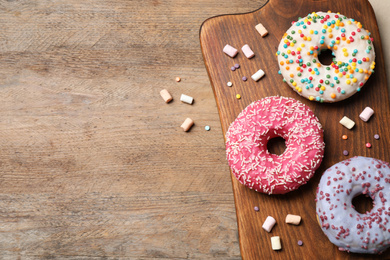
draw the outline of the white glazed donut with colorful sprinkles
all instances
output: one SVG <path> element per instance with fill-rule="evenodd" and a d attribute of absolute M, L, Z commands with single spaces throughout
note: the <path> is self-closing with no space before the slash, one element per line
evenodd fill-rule
<path fill-rule="evenodd" d="M 269 194 L 283 194 L 296 189 L 307 182 L 312 176 L 321 163 L 324 154 L 323 129 L 318 119 L 308 106 L 292 98 L 274 96 L 265 98 L 252 103 L 244 109 L 230 126 L 226 134 L 226 149 L 227 159 L 232 172 L 239 182 L 256 191 Z M 286 148 L 282 155 L 271 154 L 267 149 L 268 140 L 279 136 L 285 140 Z"/>
<path fill-rule="evenodd" d="M 343 100 L 360 91 L 370 76 L 374 72 L 375 64 L 375 53 L 373 43 L 370 32 L 363 28 L 361 23 L 337 13 L 326 12 L 314 12 L 294 22 L 284 35 L 278 47 L 277 55 L 280 69 L 278 73 L 283 75 L 283 80 L 294 90 L 299 94 L 312 101 L 325 102 L 335 102 Z M 331 50 L 333 55 L 333 62 L 329 65 L 322 65 L 318 58 L 320 52 L 327 49 Z"/>
<path fill-rule="evenodd" d="M 390 245 L 390 200 L 389 196 L 390 184 L 390 172 L 389 163 L 377 159 L 364 157 L 355 157 L 338 163 L 327 169 L 321 178 L 317 191 L 316 200 L 316 211 L 318 219 L 323 231 L 332 243 L 339 247 L 339 250 L 358 253 L 365 253 L 376 254 L 385 251 Z M 371 211 L 364 214 L 357 212 L 352 205 L 352 199 L 361 194 L 365 194 L 372 198 L 373 202 L 373 207 Z"/>

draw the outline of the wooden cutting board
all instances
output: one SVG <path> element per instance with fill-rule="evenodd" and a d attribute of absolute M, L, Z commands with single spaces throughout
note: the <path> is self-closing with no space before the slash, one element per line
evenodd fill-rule
<path fill-rule="evenodd" d="M 279 95 L 294 98 L 308 105 L 319 118 L 324 128 L 324 136 L 326 147 L 324 160 L 312 179 L 296 191 L 283 195 L 267 195 L 255 192 L 242 185 L 231 174 L 237 215 L 241 254 L 244 259 L 372 259 L 371 255 L 349 254 L 338 250 L 326 237 L 317 223 L 315 212 L 315 191 L 324 170 L 338 162 L 354 156 L 364 156 L 376 158 L 390 162 L 389 144 L 390 115 L 389 98 L 381 41 L 374 12 L 368 0 L 269 0 L 263 7 L 251 13 L 219 16 L 208 19 L 202 24 L 200 32 L 200 41 L 204 59 L 216 100 L 224 136 L 230 124 L 243 109 L 252 102 L 268 96 Z M 376 67 L 375 72 L 361 91 L 345 101 L 331 104 L 312 102 L 298 95 L 286 84 L 282 82 L 282 76 L 278 74 L 279 67 L 275 55 L 279 43 L 286 30 L 291 26 L 291 22 L 314 11 L 328 11 L 329 9 L 360 21 L 372 33 L 376 55 Z M 241 52 L 233 59 L 224 54 L 222 50 L 226 43 L 240 50 L 245 43 L 251 47 L 257 56 L 249 60 Z M 302 215 L 302 223 L 298 226 L 284 224 L 285 217 L 288 213 Z M 265 232 L 261 226 L 268 215 L 272 216 L 278 221 L 271 233 Z M 366 123 L 359 119 L 359 115 L 367 105 L 375 110 L 374 116 Z M 340 125 L 339 121 L 345 115 L 357 123 L 351 131 Z M 282 243 L 282 251 L 272 251 L 270 239 L 273 236 L 280 236 Z M 269 31 L 269 35 L 263 38 L 256 31 L 254 26 L 261 22 Z M 256 83 L 249 77 L 259 69 L 264 69 L 266 76 Z M 283 150 L 283 142 L 276 142 L 271 149 L 280 154 Z M 390 249 L 382 255 L 375 258 L 380 259 L 390 258 Z M 357 207 L 367 207 L 370 202 L 357 202 Z M 230 68 L 237 63 L 242 67 L 232 72 Z M 343 150 L 349 150 L 349 156 L 343 156 Z M 303 240 L 303 246 L 298 246 L 297 240 Z M 368 141 L 372 144 L 372 149 L 365 146 Z M 233 87 L 227 87 L 228 80 L 233 83 Z M 348 135 L 348 140 L 341 140 L 344 134 Z M 379 140 L 374 139 L 375 134 L 381 135 Z M 241 79 L 244 75 L 249 79 L 245 82 Z M 236 94 L 241 94 L 241 99 L 236 99 Z M 259 212 L 254 211 L 255 206 L 260 208 Z"/>

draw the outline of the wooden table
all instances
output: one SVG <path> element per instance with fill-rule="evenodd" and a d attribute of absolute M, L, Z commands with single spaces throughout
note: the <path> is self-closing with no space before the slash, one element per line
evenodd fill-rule
<path fill-rule="evenodd" d="M 126 0 L 67 0 L 1 1 L 0 7 L 0 259 L 149 259 L 153 258 L 190 259 L 240 259 L 236 219 L 229 168 L 226 162 L 222 131 L 213 94 L 203 61 L 198 38 L 200 25 L 207 18 L 220 14 L 250 12 L 262 6 L 266 1 L 178 0 L 150 0 L 144 1 Z M 195 120 L 195 126 L 187 134 L 179 127 L 187 116 Z M 166 105 L 158 93 L 163 88 L 167 88 L 175 100 Z M 194 105 L 181 104 L 179 96 L 184 93 L 195 98 Z M 176 75 L 182 78 L 181 82 L 175 82 Z M 207 125 L 211 127 L 210 132 L 203 129 Z"/>

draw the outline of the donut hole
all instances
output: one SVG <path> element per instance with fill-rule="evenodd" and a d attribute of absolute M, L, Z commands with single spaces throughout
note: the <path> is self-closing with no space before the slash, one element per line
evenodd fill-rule
<path fill-rule="evenodd" d="M 333 60 L 335 57 L 331 49 L 322 49 L 318 54 L 318 58 L 319 62 L 323 65 L 330 66 L 333 61 Z"/>
<path fill-rule="evenodd" d="M 283 154 L 286 148 L 285 139 L 281 137 L 278 136 L 270 139 L 267 144 L 267 148 L 268 152 L 272 154 L 279 155 Z"/>
<path fill-rule="evenodd" d="M 373 202 L 372 198 L 366 195 L 362 194 L 359 195 L 354 197 L 352 201 L 352 205 L 353 205 L 355 210 L 360 213 L 363 214 L 364 214 L 371 211 L 374 205 L 373 206 Z"/>

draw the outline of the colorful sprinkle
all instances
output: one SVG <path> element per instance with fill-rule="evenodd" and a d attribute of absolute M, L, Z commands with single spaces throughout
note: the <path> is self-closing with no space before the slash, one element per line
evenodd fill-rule
<path fill-rule="evenodd" d="M 343 155 L 348 156 L 349 154 L 350 153 L 346 150 L 344 150 L 343 153 Z"/>
<path fill-rule="evenodd" d="M 371 143 L 366 143 L 366 147 L 369 148 L 373 147 L 372 146 Z"/>
<path fill-rule="evenodd" d="M 342 135 L 342 139 L 345 140 L 349 139 L 348 138 L 348 136 L 346 135 Z"/>
<path fill-rule="evenodd" d="M 380 136 L 377 134 L 375 134 L 374 137 L 377 141 L 378 140 L 380 139 Z"/>
<path fill-rule="evenodd" d="M 236 98 L 239 99 L 241 98 L 241 95 L 240 94 L 236 94 Z"/>
<path fill-rule="evenodd" d="M 206 125 L 208 126 L 205 126 L 205 130 L 208 131 L 211 129 L 210 126 Z"/>
<path fill-rule="evenodd" d="M 179 77 L 177 77 L 175 78 L 176 82 L 180 82 L 181 80 L 181 78 Z"/>
<path fill-rule="evenodd" d="M 228 83 L 227 81 L 227 85 L 228 87 L 232 87 L 233 83 L 229 81 Z"/>
<path fill-rule="evenodd" d="M 303 245 L 303 241 L 302 240 L 298 240 L 298 245 L 301 246 Z"/>

